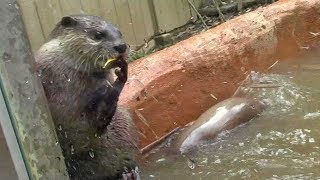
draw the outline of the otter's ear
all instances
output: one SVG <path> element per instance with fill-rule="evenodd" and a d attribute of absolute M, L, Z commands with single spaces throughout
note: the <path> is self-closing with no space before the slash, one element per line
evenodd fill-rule
<path fill-rule="evenodd" d="M 67 27 L 73 27 L 77 25 L 79 23 L 76 21 L 77 20 L 69 16 L 64 16 L 66 17 L 63 17 L 61 21 L 61 25 Z"/>

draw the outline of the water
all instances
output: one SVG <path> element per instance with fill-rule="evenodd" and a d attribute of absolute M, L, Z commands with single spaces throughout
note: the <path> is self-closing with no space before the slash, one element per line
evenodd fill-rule
<path fill-rule="evenodd" d="M 320 179 L 320 55 L 312 55 L 303 59 L 280 63 L 275 66 L 273 72 L 261 76 L 257 81 L 270 81 L 282 86 L 278 88 L 252 89 L 247 94 L 264 99 L 269 103 L 269 107 L 265 110 L 261 116 L 231 131 L 221 134 L 218 138 L 207 144 L 202 146 L 195 156 L 195 168 L 189 168 L 193 165 L 184 157 L 173 155 L 164 150 L 158 151 L 147 159 L 142 170 L 143 174 L 142 179 L 173 179 L 177 180 L 200 179 L 290 179 Z"/>

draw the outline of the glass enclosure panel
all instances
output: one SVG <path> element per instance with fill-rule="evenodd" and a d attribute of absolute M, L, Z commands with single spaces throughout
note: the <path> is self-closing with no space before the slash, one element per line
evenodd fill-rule
<path fill-rule="evenodd" d="M 0 179 L 11 180 L 17 180 L 18 178 L 17 174 L 16 174 L 14 166 L 9 150 L 3 133 L 0 127 Z"/>
<path fill-rule="evenodd" d="M 5 119 L 10 119 L 5 123 L 12 125 L 26 166 L 30 179 L 68 179 L 65 169 L 64 159 L 58 142 L 51 117 L 43 90 L 34 69 L 34 62 L 32 53 L 19 10 L 19 6 L 15 0 L 4 0 L 0 2 L 0 40 L 1 44 L 0 49 L 0 87 L 5 103 L 2 102 L 2 109 L 5 107 L 10 118 L 3 117 L 3 111 L 0 112 L 2 126 Z M 3 128 L 4 132 L 8 141 L 9 149 L 11 150 L 15 148 L 10 146 L 15 139 L 8 139 L 9 129 Z M 15 167 L 21 166 L 21 162 L 16 162 L 14 158 Z M 18 154 L 12 154 L 12 158 Z M 17 151 L 10 151 L 13 152 L 18 153 Z M 19 174 L 19 168 L 17 173 Z"/>

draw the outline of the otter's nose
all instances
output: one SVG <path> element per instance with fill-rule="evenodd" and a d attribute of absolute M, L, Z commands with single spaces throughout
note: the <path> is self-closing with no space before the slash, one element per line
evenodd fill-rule
<path fill-rule="evenodd" d="M 127 45 L 125 44 L 119 44 L 121 45 L 114 46 L 114 48 L 117 52 L 121 53 L 125 53 L 126 49 L 127 49 Z"/>

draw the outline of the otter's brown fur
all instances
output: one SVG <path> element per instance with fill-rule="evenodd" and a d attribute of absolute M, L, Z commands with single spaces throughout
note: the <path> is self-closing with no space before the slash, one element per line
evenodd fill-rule
<path fill-rule="evenodd" d="M 78 15 L 65 17 L 58 23 L 52 32 L 48 40 L 39 50 L 36 54 L 36 63 L 45 91 L 56 128 L 60 143 L 62 148 L 69 174 L 72 179 L 113 179 L 121 176 L 125 168 L 136 168 L 134 157 L 137 152 L 137 135 L 129 113 L 123 108 L 117 106 L 118 98 L 121 91 L 127 79 L 127 64 L 124 59 L 126 55 L 126 49 L 124 47 L 120 31 L 112 25 L 99 17 L 93 16 Z M 116 65 L 121 69 L 116 72 L 117 77 L 115 81 L 111 70 L 104 69 L 98 64 L 109 58 L 115 58 L 119 59 Z"/>

